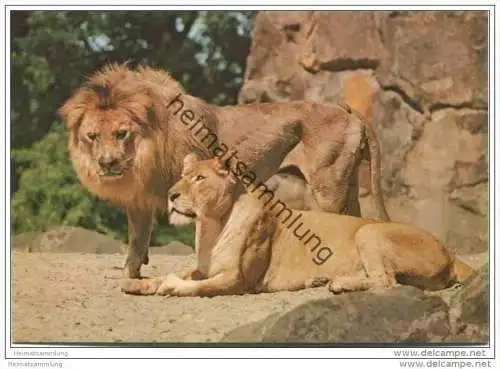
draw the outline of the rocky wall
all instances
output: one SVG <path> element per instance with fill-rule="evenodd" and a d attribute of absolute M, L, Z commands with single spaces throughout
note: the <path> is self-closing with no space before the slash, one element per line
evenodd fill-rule
<path fill-rule="evenodd" d="M 486 12 L 372 12 L 272 11 L 258 13 L 254 23 L 252 44 L 245 73 L 245 82 L 239 97 L 241 103 L 264 101 L 308 100 L 326 102 L 343 100 L 342 85 L 345 78 L 354 72 L 368 74 L 375 90 L 374 124 L 380 135 L 382 156 L 382 184 L 388 210 L 393 220 L 413 223 L 431 232 L 460 254 L 486 252 L 488 245 L 488 64 L 488 16 Z M 361 178 L 363 215 L 375 214 L 369 192 L 368 169 L 363 166 Z"/>

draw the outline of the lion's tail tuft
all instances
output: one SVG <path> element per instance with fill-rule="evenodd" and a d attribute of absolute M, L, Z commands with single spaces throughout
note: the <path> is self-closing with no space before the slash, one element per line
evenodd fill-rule
<path fill-rule="evenodd" d="M 367 121 L 371 123 L 373 119 L 373 101 L 374 89 L 368 76 L 360 73 L 356 73 L 345 80 L 343 90 L 344 90 L 345 102 L 352 108 L 361 114 Z"/>
<path fill-rule="evenodd" d="M 464 281 L 474 273 L 475 269 L 466 263 L 455 257 L 455 259 L 453 265 L 453 273 L 457 282 L 462 282 Z"/>

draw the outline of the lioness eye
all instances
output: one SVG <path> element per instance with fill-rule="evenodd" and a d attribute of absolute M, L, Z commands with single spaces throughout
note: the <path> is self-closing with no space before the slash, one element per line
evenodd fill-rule
<path fill-rule="evenodd" d="M 202 175 L 198 175 L 196 178 L 196 181 L 200 181 L 206 178 L 206 177 Z"/>
<path fill-rule="evenodd" d="M 128 131 L 126 130 L 120 130 L 116 132 L 116 139 L 118 140 L 122 140 L 126 138 L 128 134 Z"/>
<path fill-rule="evenodd" d="M 97 137 L 97 133 L 92 132 L 88 132 L 90 133 L 87 133 L 87 137 L 92 141 L 94 141 Z"/>

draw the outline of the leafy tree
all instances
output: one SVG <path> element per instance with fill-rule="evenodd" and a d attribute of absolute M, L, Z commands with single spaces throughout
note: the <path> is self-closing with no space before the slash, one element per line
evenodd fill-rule
<path fill-rule="evenodd" d="M 96 230 L 122 239 L 126 238 L 126 219 L 121 211 L 91 195 L 79 182 L 69 160 L 67 149 L 67 134 L 56 114 L 57 109 L 69 96 L 72 91 L 83 83 L 87 75 L 108 63 L 129 61 L 132 66 L 143 64 L 168 69 L 171 74 L 180 81 L 188 92 L 217 104 L 234 104 L 240 87 L 250 40 L 251 12 L 160 11 L 118 11 L 108 12 L 86 11 L 14 11 L 11 18 L 11 63 L 12 67 L 11 140 L 12 153 L 11 158 L 12 223 L 14 232 L 43 231 L 53 226 L 70 225 Z M 166 225 L 162 218 L 158 238 L 162 243 L 174 238 L 186 242 L 192 239 L 192 229 L 186 232 Z"/>

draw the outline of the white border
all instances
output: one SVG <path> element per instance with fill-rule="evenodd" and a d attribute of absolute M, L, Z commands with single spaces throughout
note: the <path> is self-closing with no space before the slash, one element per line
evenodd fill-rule
<path fill-rule="evenodd" d="M 88 5 L 80 5 L 81 1 L 75 1 L 75 5 L 68 5 L 59 0 L 55 0 L 47 5 L 22 6 L 19 4 L 9 6 L 9 10 L 113 10 L 210 10 L 214 11 L 219 10 L 258 10 L 279 11 L 294 10 L 298 11 L 317 10 L 342 11 L 352 10 L 363 11 L 368 11 L 377 10 L 381 11 L 398 10 L 418 11 L 443 10 L 489 10 L 490 7 L 483 5 L 468 5 L 465 9 L 463 6 L 433 5 L 410 5 L 404 6 L 380 5 L 375 8 L 373 6 L 365 5 L 350 6 L 332 5 L 313 5 L 309 6 L 299 5 L 290 5 L 286 6 L 280 5 L 247 5 L 243 2 L 244 6 L 227 5 L 208 5 L 203 1 L 194 5 L 186 4 L 182 2 L 174 1 L 169 6 L 161 5 L 155 5 L 155 1 L 144 6 L 112 4 L 102 5 L 98 1 L 92 2 Z M 363 5 L 367 2 L 361 2 Z M 450 2 L 445 0 L 444 3 Z M 387 1 L 390 3 L 394 1 Z"/>
<path fill-rule="evenodd" d="M 347 360 L 336 361 L 336 364 L 345 364 L 349 367 L 366 366 L 377 368 L 401 367 L 395 359 L 394 348 L 217 348 L 210 347 L 184 348 L 142 348 L 122 347 L 108 348 L 68 347 L 58 346 L 60 350 L 68 351 L 70 358 L 121 358 L 121 360 L 63 360 L 64 367 L 80 368 L 97 367 L 109 367 L 113 365 L 138 365 L 137 361 L 130 358 L 294 358 L 352 358 Z M 161 5 L 164 1 L 151 0 L 146 2 L 147 6 L 134 6 L 131 1 L 107 1 L 108 5 L 103 6 L 100 1 L 75 1 L 76 4 L 86 4 L 79 6 L 67 6 L 67 2 L 54 0 L 44 4 L 22 1 L 9 1 L 8 8 L 2 7 L 1 14 L 6 23 L 1 35 L 6 41 L 5 46 L 2 50 L 2 70 L 0 84 L 5 86 L 5 99 L 1 99 L 0 111 L 6 112 L 5 128 L 7 132 L 6 138 L 4 130 L 0 130 L 0 142 L 4 142 L 6 150 L 1 151 L 0 166 L 1 179 L 0 188 L 2 192 L 1 205 L 6 211 L 6 219 L 1 225 L 2 234 L 6 234 L 6 240 L 10 240 L 10 221 L 10 206 L 7 200 L 10 196 L 10 176 L 6 176 L 10 168 L 10 160 L 6 161 L 10 148 L 10 109 L 10 72 L 5 75 L 4 71 L 6 67 L 10 70 L 10 36 L 10 10 L 61 10 L 65 9 L 82 10 L 155 10 L 184 9 L 199 10 L 203 9 L 218 10 L 238 9 L 293 10 L 385 10 L 403 8 L 400 1 L 388 1 L 376 7 L 366 5 L 367 1 L 350 1 L 351 6 L 326 6 L 331 1 L 321 1 L 314 5 L 300 6 L 289 1 L 285 4 L 269 6 L 260 1 L 244 7 L 234 4 L 208 6 L 216 2 L 199 0 L 189 5 L 184 1 L 169 1 L 170 6 Z M 472 6 L 456 5 L 457 1 L 440 1 L 441 5 L 433 5 L 434 1 L 419 1 L 417 5 L 409 3 L 405 10 L 490 10 L 490 37 L 489 54 L 490 72 L 489 76 L 490 86 L 489 122 L 490 142 L 490 214 L 496 214 L 497 204 L 492 201 L 496 187 L 495 174 L 498 169 L 498 154 L 494 150 L 496 142 L 496 130 L 493 118 L 500 103 L 499 97 L 494 95 L 497 86 L 492 69 L 494 53 L 498 50 L 498 27 L 493 35 L 493 26 L 496 19 L 496 8 L 484 5 Z M 490 216 L 490 257 L 491 281 L 490 312 L 494 311 L 493 291 L 498 292 L 498 287 L 493 279 L 497 259 L 493 242 L 496 230 L 500 225 L 496 217 Z M 4 280 L 4 274 L 0 273 L 3 287 L 10 278 L 10 266 L 6 263 L 10 258 L 10 247 L 7 241 L 5 255 L 0 251 L 0 261 L 5 267 L 7 280 Z M 496 324 L 491 313 L 491 338 L 490 349 L 486 348 L 489 359 L 494 356 Z M 10 314 L 7 314 L 6 327 L 2 321 L 1 340 L 10 339 Z M 151 368 L 163 368 L 174 361 L 149 360 L 144 363 Z M 7 295 L 0 309 L 6 315 L 5 302 L 10 302 L 10 286 L 6 288 Z M 12 349 L 7 349 L 7 357 L 14 357 L 14 351 L 27 345 L 14 345 Z M 331 363 L 315 360 L 314 365 L 331 367 Z M 212 366 L 204 360 L 191 362 L 195 365 Z M 189 362 L 181 362 L 175 359 L 175 367 L 189 365 Z M 420 352 L 429 348 L 409 348 Z M 38 350 L 42 351 L 44 347 L 54 348 L 54 346 L 39 346 Z M 227 360 L 222 363 L 234 365 L 231 360 Z M 469 350 L 461 347 L 453 347 L 450 349 Z M 1 349 L 3 361 L 4 346 L 2 341 Z M 275 0 L 276 5 L 284 2 Z M 220 366 L 215 360 L 213 364 Z M 360 359 L 367 357 L 374 359 Z"/>

